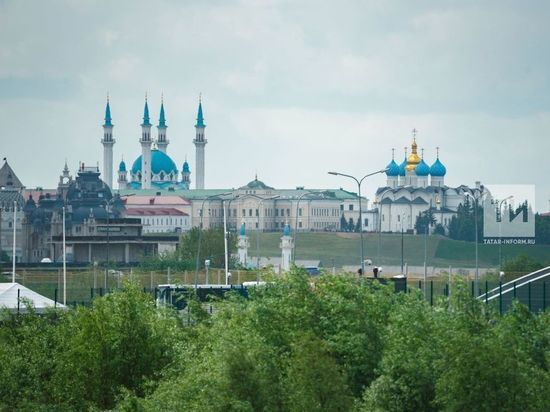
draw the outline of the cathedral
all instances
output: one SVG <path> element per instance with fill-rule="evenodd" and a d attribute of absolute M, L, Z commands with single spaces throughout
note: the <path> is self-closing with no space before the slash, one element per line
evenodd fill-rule
<path fill-rule="evenodd" d="M 365 219 L 364 229 L 370 231 L 393 232 L 414 232 L 417 218 L 420 214 L 429 210 L 433 215 L 436 225 L 440 225 L 447 234 L 452 217 L 456 215 L 459 205 L 465 202 L 467 196 L 480 196 L 482 189 L 480 183 L 476 181 L 476 188 L 471 188 L 464 185 L 456 187 L 450 187 L 445 184 L 445 178 L 447 171 L 439 156 L 439 148 L 436 149 L 436 158 L 430 166 L 424 158 L 424 149 L 419 156 L 416 138 L 416 130 L 413 130 L 413 138 L 410 155 L 406 146 L 405 149 L 405 157 L 402 163 L 398 164 L 392 154 L 392 159 L 386 168 L 386 185 L 377 189 L 374 204 L 375 208 L 366 212 L 366 216 L 372 218 L 369 220 Z"/>
<path fill-rule="evenodd" d="M 132 162 L 131 170 L 127 168 L 125 161 L 121 160 L 118 169 L 118 190 L 124 190 L 129 189 L 133 190 L 150 189 L 173 190 L 189 190 L 191 182 L 190 177 L 191 173 L 189 163 L 185 160 L 180 171 L 172 158 L 168 154 L 168 148 L 167 127 L 165 114 L 164 101 L 161 102 L 157 131 L 157 138 L 153 139 L 151 135 L 152 124 L 150 119 L 148 102 L 146 97 L 139 141 L 141 148 L 141 154 Z M 113 126 L 109 99 L 107 99 L 105 114 L 105 121 L 103 125 L 103 138 L 101 142 L 104 148 L 103 167 L 103 173 L 104 179 L 108 186 L 113 190 L 113 147 L 115 143 L 113 136 Z M 207 142 L 205 135 L 205 128 L 201 98 L 199 100 L 197 119 L 195 126 L 196 133 L 193 142 L 196 148 L 196 189 L 204 189 L 205 183 L 205 146 Z"/>

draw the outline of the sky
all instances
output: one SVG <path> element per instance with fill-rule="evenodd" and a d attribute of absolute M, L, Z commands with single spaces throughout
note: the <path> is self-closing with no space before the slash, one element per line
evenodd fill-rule
<path fill-rule="evenodd" d="M 187 157 L 194 178 L 195 156 L 193 142 L 199 94 L 202 94 L 206 131 L 206 188 L 237 188 L 257 177 L 275 188 L 339 188 L 358 191 L 352 180 L 327 174 L 332 170 L 359 176 L 384 168 L 391 160 L 393 147 L 399 164 L 405 147 L 411 144 L 413 127 L 418 130 L 417 141 L 429 165 L 435 160 L 437 146 L 447 170 L 446 183 L 451 186 L 483 184 L 535 184 L 538 211 L 549 210 L 550 175 L 547 171 L 550 148 L 550 2 L 544 1 L 327 1 L 315 0 L 105 1 L 65 0 L 37 1 L 0 0 L 0 156 L 6 158 L 26 187 L 55 188 L 65 159 L 74 175 L 80 162 L 102 167 L 102 127 L 106 98 L 109 93 L 113 122 L 115 171 L 122 156 L 129 167 L 139 155 L 144 98 L 147 93 L 152 118 L 156 123 L 163 94 L 170 142 L 168 152 L 180 169 Z M 385 185 L 385 176 L 377 175 L 366 179 L 361 192 L 372 200 L 377 187 Z"/>

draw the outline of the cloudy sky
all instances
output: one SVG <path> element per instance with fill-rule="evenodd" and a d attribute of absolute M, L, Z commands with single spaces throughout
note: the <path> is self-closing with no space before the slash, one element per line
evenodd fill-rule
<path fill-rule="evenodd" d="M 543 1 L 323 1 L 214 1 L 86 1 L 82 0 L 20 1 L 0 0 L 0 157 L 6 156 L 25 186 L 55 187 L 65 159 L 74 172 L 80 160 L 91 166 L 102 161 L 102 125 L 106 95 L 110 95 L 116 143 L 114 147 L 115 169 L 122 156 L 130 165 L 139 154 L 140 127 L 144 98 L 147 91 L 152 115 L 156 121 L 162 92 L 164 96 L 170 143 L 168 150 L 180 169 L 186 155 L 194 172 L 194 125 L 199 93 L 202 93 L 208 143 L 206 147 L 206 187 L 213 188 L 241 187 L 257 173 L 260 179 L 277 188 L 304 186 L 312 188 L 341 187 L 356 190 L 349 180 L 328 175 L 329 169 L 359 175 L 385 167 L 395 147 L 398 160 L 403 158 L 403 146 L 410 145 L 412 128 L 418 129 L 418 145 L 425 148 L 425 159 L 432 164 L 438 146 L 447 171 L 447 185 L 472 184 L 477 180 L 490 184 L 536 184 L 538 209 L 547 211 L 550 188 L 548 161 L 550 154 L 550 3 Z M 371 178 L 363 189 L 369 198 L 385 178 L 378 176 Z"/>

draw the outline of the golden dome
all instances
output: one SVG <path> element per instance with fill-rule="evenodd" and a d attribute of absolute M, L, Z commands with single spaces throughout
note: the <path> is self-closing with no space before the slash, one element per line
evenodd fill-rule
<path fill-rule="evenodd" d="M 408 156 L 406 170 L 410 172 L 415 170 L 416 166 L 421 162 L 421 158 L 418 156 L 417 151 L 417 145 L 415 137 L 413 137 L 413 142 L 411 146 L 412 148 L 412 153 Z"/>

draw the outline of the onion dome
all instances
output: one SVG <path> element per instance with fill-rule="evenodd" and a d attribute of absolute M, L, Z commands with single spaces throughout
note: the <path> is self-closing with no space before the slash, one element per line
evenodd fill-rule
<path fill-rule="evenodd" d="M 125 172 L 127 171 L 125 162 L 123 161 L 125 160 L 121 160 L 121 162 L 120 162 L 118 171 L 121 172 Z"/>
<path fill-rule="evenodd" d="M 430 174 L 435 177 L 442 177 L 446 175 L 446 168 L 440 161 L 438 157 L 432 166 L 431 166 L 430 170 Z"/>
<path fill-rule="evenodd" d="M 439 157 L 439 147 L 437 147 L 437 156 L 436 160 L 430 169 L 430 174 L 435 177 L 442 177 L 446 175 L 446 167 L 440 162 Z"/>
<path fill-rule="evenodd" d="M 400 172 L 400 166 L 394 161 L 396 160 L 392 160 L 388 165 L 386 168 L 386 175 L 389 177 L 399 176 Z"/>
<path fill-rule="evenodd" d="M 414 171 L 417 166 L 420 163 L 421 159 L 418 155 L 417 152 L 417 145 L 415 137 L 413 137 L 413 142 L 411 146 L 412 150 L 412 152 L 409 156 L 407 160 L 407 164 L 406 169 L 408 171 Z"/>
<path fill-rule="evenodd" d="M 399 176 L 400 170 L 400 169 L 399 165 L 395 162 L 393 153 L 395 149 L 392 149 L 392 160 L 386 167 L 386 175 L 389 177 L 394 177 Z"/>
<path fill-rule="evenodd" d="M 177 174 L 177 168 L 174 162 L 168 155 L 157 149 L 153 149 L 151 152 L 151 170 L 153 174 L 159 174 L 163 171 L 165 175 L 173 174 Z M 142 156 L 140 155 L 134 162 L 131 171 L 132 174 L 135 175 L 139 172 L 141 172 L 142 164 Z"/>
<path fill-rule="evenodd" d="M 407 158 L 405 155 L 405 158 L 403 162 L 399 165 L 399 176 L 405 176 L 406 174 Z"/>
<path fill-rule="evenodd" d="M 415 171 L 417 176 L 428 176 L 430 173 L 430 168 L 422 158 L 420 162 L 418 165 L 417 164 Z"/>

